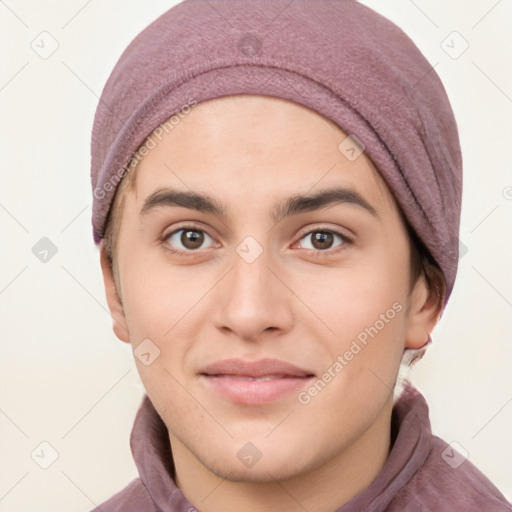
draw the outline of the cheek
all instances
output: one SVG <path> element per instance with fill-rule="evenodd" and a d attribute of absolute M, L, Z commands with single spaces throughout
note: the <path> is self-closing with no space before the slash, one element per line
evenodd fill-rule
<path fill-rule="evenodd" d="M 148 251 L 140 250 L 135 243 L 132 251 L 125 251 L 120 269 L 123 305 L 130 331 L 147 336 L 152 335 L 160 338 L 177 324 L 192 308 L 195 302 L 207 292 L 208 288 L 204 279 L 200 277 L 198 270 L 192 267 L 176 266 L 169 264 L 160 250 Z"/>
<path fill-rule="evenodd" d="M 330 392 L 323 397 L 336 403 L 336 396 L 351 394 L 350 390 L 361 389 L 371 390 L 368 400 L 382 392 L 386 393 L 394 387 L 394 380 L 398 371 L 405 340 L 408 300 L 408 274 L 403 272 L 402 265 L 406 264 L 404 255 L 380 249 L 351 267 L 342 269 L 329 269 L 329 276 L 325 275 L 326 269 L 316 276 L 302 276 L 301 287 L 303 296 L 308 297 L 307 303 L 310 309 L 318 315 L 322 322 L 315 321 L 309 325 L 312 337 L 317 337 L 321 331 L 325 332 L 319 340 L 327 350 L 326 370 L 336 375 Z M 319 282 L 325 282 L 325 286 L 319 287 Z M 353 403 L 359 403 L 355 395 Z M 326 276 L 325 281 L 321 278 L 322 274 Z M 315 290 L 308 295 L 307 290 Z M 337 362 L 336 368 L 331 366 Z"/>
<path fill-rule="evenodd" d="M 192 407 L 189 397 L 180 384 L 184 382 L 187 357 L 198 334 L 193 330 L 202 324 L 197 316 L 199 310 L 198 305 L 194 306 L 207 289 L 199 290 L 199 285 L 191 285 L 190 278 L 185 278 L 181 273 L 173 272 L 172 268 L 148 264 L 134 266 L 138 271 L 131 274 L 133 278 L 125 281 L 124 293 L 125 313 L 138 372 L 148 395 L 154 400 L 158 410 L 162 415 L 169 402 L 169 397 L 174 397 L 172 401 L 176 414 L 181 415 L 188 414 L 188 408 Z"/>
<path fill-rule="evenodd" d="M 176 277 L 172 278 L 159 275 L 154 280 L 149 271 L 145 276 L 144 282 L 137 283 L 138 286 L 127 287 L 125 313 L 132 343 L 134 344 L 143 339 L 148 338 L 152 340 L 159 346 L 161 351 L 176 353 L 185 350 L 184 344 L 187 339 L 194 339 L 194 330 L 199 328 L 200 320 L 197 316 L 200 310 L 198 300 L 205 295 L 207 287 L 191 286 L 190 280 Z"/>
<path fill-rule="evenodd" d="M 297 282 L 297 288 L 304 301 L 331 329 L 333 336 L 345 338 L 355 336 L 361 330 L 372 325 L 380 319 L 381 315 L 386 315 L 395 319 L 397 310 L 405 310 L 408 290 L 408 278 L 400 267 L 400 262 L 396 262 L 391 258 L 387 259 L 380 257 L 348 268 L 324 269 L 319 273 L 310 276 L 302 274 L 301 280 Z M 399 321 L 403 321 L 402 314 Z"/>

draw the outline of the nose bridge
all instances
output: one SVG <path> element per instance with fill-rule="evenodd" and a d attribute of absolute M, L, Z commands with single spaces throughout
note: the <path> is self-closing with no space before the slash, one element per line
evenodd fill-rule
<path fill-rule="evenodd" d="M 286 289 L 274 274 L 275 258 L 270 249 L 259 242 L 253 237 L 247 236 L 235 249 L 231 263 L 231 271 L 227 277 L 222 288 L 222 295 L 217 313 L 217 326 L 229 329 L 237 333 L 240 338 L 253 340 L 258 337 L 260 333 L 270 328 L 288 329 L 292 317 L 288 301 Z"/>
<path fill-rule="evenodd" d="M 269 298 L 272 285 L 270 281 L 275 278 L 268 267 L 272 264 L 272 255 L 267 243 L 264 245 L 257 240 L 252 236 L 248 236 L 236 247 L 233 259 L 233 272 L 231 278 L 231 297 L 238 297 L 238 300 L 250 302 L 247 305 L 248 307 L 252 301 L 262 301 L 260 308 L 264 305 L 262 295 L 267 295 L 266 299 Z"/>

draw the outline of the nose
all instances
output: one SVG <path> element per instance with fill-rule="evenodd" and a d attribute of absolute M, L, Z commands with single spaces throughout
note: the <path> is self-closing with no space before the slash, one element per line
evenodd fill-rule
<path fill-rule="evenodd" d="M 276 336 L 291 329 L 294 317 L 293 312 L 293 295 L 286 283 L 287 279 L 282 264 L 268 250 L 264 250 L 253 260 L 254 254 L 249 257 L 242 250 L 233 254 L 231 269 L 217 288 L 218 300 L 214 320 L 216 328 L 230 333 L 242 340 L 252 342 Z"/>

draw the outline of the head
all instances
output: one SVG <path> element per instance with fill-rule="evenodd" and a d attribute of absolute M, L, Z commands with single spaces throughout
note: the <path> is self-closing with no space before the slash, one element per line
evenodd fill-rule
<path fill-rule="evenodd" d="M 369 450 L 367 459 L 375 459 L 372 447 L 386 445 L 394 390 L 403 353 L 422 350 L 453 288 L 457 265 L 462 161 L 455 120 L 441 80 L 411 40 L 394 24 L 356 1 L 322 2 L 275 0 L 264 9 L 276 10 L 270 31 L 259 2 L 234 1 L 222 16 L 223 3 L 205 10 L 200 2 L 183 1 L 146 28 L 126 49 L 106 85 L 95 118 L 92 141 L 93 224 L 95 240 L 99 243 L 107 298 L 117 336 L 134 348 L 138 370 L 152 403 L 167 426 L 175 459 L 191 471 L 189 480 L 204 471 L 235 481 L 256 482 L 287 479 L 349 460 L 357 463 L 362 444 Z M 112 185 L 134 154 L 142 157 L 117 189 Z M 173 129 L 163 130 L 137 155 L 146 136 L 171 117 Z M 242 463 L 248 449 L 259 461 L 253 466 Z M 363 144 L 353 148 L 354 136 Z M 224 31 L 227 18 L 233 30 Z M 297 39 L 297 33 L 316 35 Z"/>
<path fill-rule="evenodd" d="M 423 348 L 442 311 L 446 287 L 442 272 L 409 226 L 393 193 L 366 152 L 351 161 L 338 148 L 348 135 L 337 125 L 315 111 L 288 100 L 268 96 L 244 95 L 223 97 L 201 103 L 140 160 L 136 168 L 123 179 L 115 197 L 100 250 L 106 293 L 116 336 L 136 349 L 142 343 L 151 348 L 151 364 L 135 358 L 144 387 L 168 429 L 174 453 L 190 453 L 204 467 L 225 479 L 259 481 L 287 478 L 309 471 L 350 449 L 364 433 L 372 433 L 388 421 L 403 351 Z M 214 363 L 232 358 L 250 361 L 273 358 L 294 365 L 306 373 L 297 387 L 260 405 L 227 396 L 217 388 L 207 370 Z M 251 442 L 264 456 L 252 469 L 242 465 L 236 454 Z M 315 197 L 330 189 L 338 189 L 337 200 L 323 201 Z M 190 200 L 170 192 L 197 195 Z M 204 196 L 212 202 L 206 204 L 197 197 Z"/>

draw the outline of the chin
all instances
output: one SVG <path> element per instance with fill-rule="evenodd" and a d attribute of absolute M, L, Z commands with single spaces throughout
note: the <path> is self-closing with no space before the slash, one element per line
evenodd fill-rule
<path fill-rule="evenodd" d="M 313 470 L 322 464 L 322 457 L 293 446 L 279 448 L 270 444 L 261 447 L 261 452 L 253 443 L 245 443 L 232 446 L 227 449 L 205 453 L 195 453 L 195 456 L 206 469 L 219 477 L 232 482 L 265 483 L 288 480 Z M 252 455 L 253 460 L 246 460 Z"/>
<path fill-rule="evenodd" d="M 296 466 L 292 468 L 289 460 L 284 464 L 264 463 L 262 459 L 251 468 L 244 468 L 238 460 L 234 463 L 223 462 L 219 463 L 218 461 L 211 465 L 204 461 L 201 463 L 210 471 L 217 476 L 230 482 L 243 483 L 259 483 L 263 484 L 286 480 L 298 476 L 302 473 L 301 469 Z"/>

